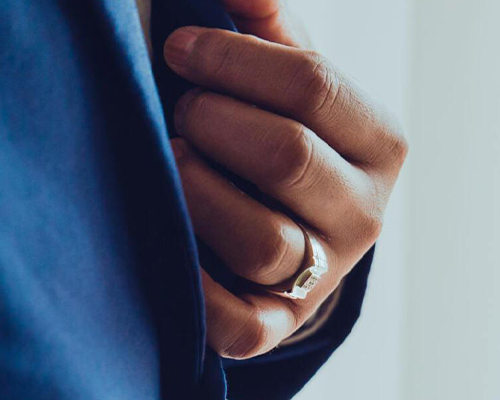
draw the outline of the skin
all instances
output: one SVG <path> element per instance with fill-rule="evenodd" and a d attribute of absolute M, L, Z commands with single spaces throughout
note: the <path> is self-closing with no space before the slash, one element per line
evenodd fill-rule
<path fill-rule="evenodd" d="M 237 274 L 262 286 L 252 289 L 237 297 L 218 284 L 202 269 L 202 279 L 207 311 L 207 341 L 214 350 L 226 358 L 245 359 L 267 352 L 299 328 L 334 290 L 379 236 L 386 204 L 407 152 L 406 141 L 390 117 L 322 56 L 304 47 L 307 42 L 297 35 L 286 10 L 279 2 L 270 0 L 225 0 L 226 7 L 236 20 L 241 30 L 252 35 L 195 27 L 186 27 L 173 32 L 165 42 L 164 55 L 167 64 L 174 72 L 201 87 L 184 95 L 176 106 L 174 123 L 181 138 L 171 140 L 195 232 Z M 283 282 L 300 268 L 304 255 L 305 243 L 303 234 L 295 221 L 300 221 L 321 243 L 328 257 L 329 270 L 305 300 L 292 300 L 265 290 L 265 286 Z M 278 201 L 289 210 L 286 214 L 276 211 L 246 195 L 208 165 L 202 158 L 207 157 L 253 183 L 264 193 Z"/>

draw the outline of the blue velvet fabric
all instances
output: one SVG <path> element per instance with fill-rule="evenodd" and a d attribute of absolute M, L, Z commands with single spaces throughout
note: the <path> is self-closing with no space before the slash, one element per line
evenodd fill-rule
<path fill-rule="evenodd" d="M 371 260 L 371 251 L 349 277 L 343 299 L 331 321 L 319 334 L 300 345 L 285 348 L 246 362 L 224 362 L 205 345 L 205 317 L 199 271 L 199 262 L 231 290 L 236 280 L 207 248 L 195 241 L 168 139 L 173 103 L 190 86 L 171 73 L 157 56 L 152 66 L 148 56 L 134 0 L 1 0 L 0 5 L 0 399 L 101 400 L 191 399 L 224 400 L 228 386 L 230 399 L 290 399 L 348 334 L 359 312 Z M 194 24 L 234 29 L 230 19 L 214 0 L 153 0 L 152 33 L 156 54 L 160 54 L 163 41 L 176 26 Z"/>

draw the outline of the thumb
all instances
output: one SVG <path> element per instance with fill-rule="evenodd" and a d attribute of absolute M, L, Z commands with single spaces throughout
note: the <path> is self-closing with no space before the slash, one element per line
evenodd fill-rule
<path fill-rule="evenodd" d="M 226 9 L 230 14 L 238 29 L 243 33 L 251 34 L 266 40 L 285 45 L 304 48 L 312 48 L 310 41 L 301 21 L 294 15 L 290 11 L 284 0 L 223 0 Z"/>

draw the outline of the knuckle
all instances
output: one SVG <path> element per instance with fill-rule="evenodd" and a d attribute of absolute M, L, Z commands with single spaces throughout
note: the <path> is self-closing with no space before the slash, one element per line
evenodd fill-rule
<path fill-rule="evenodd" d="M 389 151 L 392 157 L 397 163 L 398 165 L 402 165 L 408 153 L 409 149 L 409 144 L 407 139 L 402 133 L 396 132 L 391 132 L 391 138 L 390 142 Z"/>
<path fill-rule="evenodd" d="M 241 54 L 245 51 L 245 45 L 234 46 L 231 38 L 228 33 L 220 30 L 209 30 L 198 40 L 200 44 L 200 48 L 204 49 L 203 53 L 211 58 L 205 64 L 206 68 L 210 68 L 210 75 L 215 79 L 221 79 L 228 78 L 228 75 L 233 68 Z"/>
<path fill-rule="evenodd" d="M 350 215 L 351 227 L 349 230 L 352 234 L 352 243 L 366 250 L 373 245 L 380 235 L 382 230 L 384 214 L 386 202 L 387 189 L 385 185 L 381 185 L 366 174 L 363 182 L 358 181 L 358 183 L 349 196 L 347 215 Z"/>
<path fill-rule="evenodd" d="M 319 54 L 314 52 L 307 52 L 302 63 L 299 64 L 297 74 L 299 100 L 297 106 L 301 109 L 312 115 L 321 114 L 331 109 L 335 102 L 339 92 L 340 82 L 338 74 L 331 67 L 328 60 Z"/>
<path fill-rule="evenodd" d="M 361 215 L 360 231 L 361 241 L 367 245 L 368 247 L 372 246 L 379 237 L 382 230 L 383 220 L 381 216 L 377 213 L 373 212 L 366 212 Z"/>
<path fill-rule="evenodd" d="M 364 248 L 368 248 L 372 246 L 378 238 L 382 230 L 385 205 L 384 194 L 384 189 L 379 186 L 374 182 L 369 183 L 371 184 L 363 185 L 364 189 L 360 192 L 353 193 L 351 204 L 354 208 L 352 209 L 351 214 L 353 216 L 355 240 Z"/>
<path fill-rule="evenodd" d="M 186 111 L 189 115 L 189 118 L 196 118 L 197 116 L 201 116 L 210 111 L 212 100 L 211 96 L 208 92 L 204 92 L 197 90 L 192 99 L 189 103 Z"/>
<path fill-rule="evenodd" d="M 379 144 L 380 147 L 378 151 L 380 160 L 381 164 L 390 164 L 391 166 L 395 165 L 398 169 L 401 167 L 405 160 L 409 150 L 409 143 L 398 123 L 391 117 L 385 117 L 386 122 L 382 123 L 380 127 L 377 135 L 380 139 Z"/>
<path fill-rule="evenodd" d="M 309 169 L 311 168 L 313 156 L 313 147 L 311 139 L 307 130 L 303 125 L 294 122 L 289 128 L 285 136 L 285 140 L 281 141 L 280 145 L 271 155 L 270 165 L 268 179 L 271 185 L 280 185 L 285 187 L 300 186 L 308 176 Z"/>
<path fill-rule="evenodd" d="M 174 119 L 175 127 L 178 133 L 190 137 L 193 133 L 193 127 L 200 126 L 207 117 L 211 115 L 214 101 L 213 95 L 200 89 L 195 89 L 186 93 L 179 101 L 176 105 L 174 113 Z"/>
<path fill-rule="evenodd" d="M 253 357 L 263 352 L 267 347 L 269 340 L 269 329 L 259 310 L 256 309 L 252 311 L 248 320 L 239 331 L 237 335 L 233 339 L 231 343 L 219 351 L 220 355 L 227 358 L 240 359 L 245 359 Z"/>
<path fill-rule="evenodd" d="M 290 249 L 290 244 L 287 238 L 282 224 L 278 221 L 273 221 L 268 224 L 266 233 L 260 236 L 258 246 L 259 250 L 253 253 L 255 255 L 251 263 L 252 265 L 247 267 L 248 274 L 247 278 L 264 283 L 268 281 L 272 281 L 274 276 L 279 274 L 281 268 L 284 260 Z"/>

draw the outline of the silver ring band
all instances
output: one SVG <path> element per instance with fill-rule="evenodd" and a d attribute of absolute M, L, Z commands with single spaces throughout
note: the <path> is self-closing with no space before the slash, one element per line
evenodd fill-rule
<path fill-rule="evenodd" d="M 302 225 L 298 224 L 304 235 L 305 241 L 305 251 L 303 264 L 294 277 L 286 282 L 287 287 L 283 288 L 283 284 L 272 286 L 266 289 L 292 299 L 305 299 L 318 283 L 323 275 L 328 271 L 328 260 L 322 245 L 314 236 L 310 235 Z"/>

